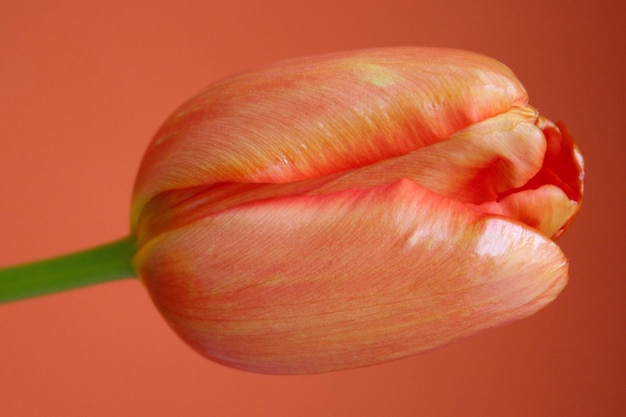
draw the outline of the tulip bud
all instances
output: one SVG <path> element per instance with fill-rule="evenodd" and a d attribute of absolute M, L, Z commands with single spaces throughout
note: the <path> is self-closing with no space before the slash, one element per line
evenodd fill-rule
<path fill-rule="evenodd" d="M 493 59 L 467 52 L 441 49 L 395 48 L 368 50 L 290 60 L 228 78 L 213 84 L 176 110 L 155 135 L 140 166 L 133 198 L 132 228 L 138 248 L 133 264 L 154 302 L 173 329 L 198 352 L 218 362 L 245 370 L 281 374 L 313 373 L 365 366 L 411 355 L 504 323 L 531 315 L 553 300 L 567 283 L 568 261 L 554 241 L 568 226 L 580 208 L 584 163 L 567 129 L 544 118 L 529 104 L 524 88 L 509 69 Z"/>

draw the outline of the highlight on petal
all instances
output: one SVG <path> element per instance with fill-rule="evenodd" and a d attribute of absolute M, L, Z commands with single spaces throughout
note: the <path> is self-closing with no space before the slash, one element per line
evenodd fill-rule
<path fill-rule="evenodd" d="M 281 374 L 314 373 L 368 365 L 414 354 L 485 329 L 532 314 L 556 297 L 567 281 L 567 261 L 557 246 L 547 237 L 520 223 L 483 213 L 468 205 L 431 193 L 407 179 L 368 189 L 355 189 L 320 195 L 307 195 L 270 199 L 243 205 L 210 215 L 196 223 L 157 236 L 141 248 L 134 262 L 157 307 L 180 336 L 202 354 L 224 364 L 247 370 Z"/>

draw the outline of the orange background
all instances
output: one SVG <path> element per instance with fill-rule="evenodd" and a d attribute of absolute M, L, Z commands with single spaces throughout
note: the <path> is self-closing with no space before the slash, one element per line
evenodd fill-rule
<path fill-rule="evenodd" d="M 2 0 L 0 12 L 0 266 L 61 254 L 112 240 L 127 234 L 129 198 L 137 166 L 151 135 L 173 109 L 201 87 L 235 71 L 287 57 L 374 46 L 407 45 L 447 46 L 483 52 L 508 64 L 525 83 L 533 103 L 546 117 L 567 120 L 587 160 L 586 199 L 580 217 L 559 242 L 571 261 L 570 285 L 554 304 L 533 317 L 420 356 L 363 369 L 303 377 L 262 376 L 229 369 L 206 360 L 187 348 L 168 328 L 137 281 L 128 280 L 0 306 L 0 416 L 396 416 L 626 416 L 624 218 L 625 207 L 624 91 L 624 10 L 619 1 L 460 1 L 336 0 L 272 1 L 194 0 L 45 1 Z"/>

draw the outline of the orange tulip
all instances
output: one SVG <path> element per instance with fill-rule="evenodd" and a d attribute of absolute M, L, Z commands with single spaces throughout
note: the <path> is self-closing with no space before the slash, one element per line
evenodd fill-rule
<path fill-rule="evenodd" d="M 510 70 L 495 60 L 468 52 L 438 49 L 394 48 L 369 50 L 291 60 L 229 78 L 212 85 L 178 109 L 159 130 L 146 153 L 137 178 L 132 207 L 132 232 L 138 248 L 133 264 L 155 303 L 172 328 L 197 351 L 216 361 L 245 370 L 283 374 L 313 373 L 364 366 L 411 355 L 534 313 L 554 299 L 567 283 L 568 261 L 553 240 L 567 228 L 581 206 L 583 161 L 565 126 L 553 124 L 528 105 L 526 92 Z"/>

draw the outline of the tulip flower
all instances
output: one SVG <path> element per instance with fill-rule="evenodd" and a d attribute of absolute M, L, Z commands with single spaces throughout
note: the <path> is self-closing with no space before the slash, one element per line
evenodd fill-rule
<path fill-rule="evenodd" d="M 285 61 L 218 81 L 178 108 L 155 135 L 140 166 L 133 195 L 130 237 L 86 252 L 0 272 L 0 292 L 6 300 L 42 293 L 34 276 L 51 276 L 58 289 L 137 274 L 168 324 L 195 350 L 219 363 L 250 371 L 279 374 L 316 373 L 370 365 L 412 355 L 533 314 L 553 300 L 567 283 L 568 261 L 554 240 L 568 228 L 581 206 L 584 162 L 566 126 L 549 121 L 530 105 L 524 88 L 508 67 L 490 58 L 465 51 L 422 48 L 389 48 L 357 51 Z M 85 274 L 102 278 L 80 281 Z M 14 284 L 18 275 L 25 284 Z"/>

